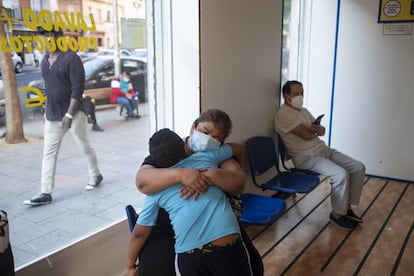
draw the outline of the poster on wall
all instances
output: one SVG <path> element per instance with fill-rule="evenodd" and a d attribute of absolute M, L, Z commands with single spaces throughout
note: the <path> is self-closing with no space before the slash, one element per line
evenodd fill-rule
<path fill-rule="evenodd" d="M 145 19 L 131 18 L 121 18 L 121 27 L 122 43 L 121 47 L 128 49 L 141 49 L 146 48 L 146 23 Z"/>
<path fill-rule="evenodd" d="M 380 0 L 379 10 L 378 23 L 391 23 L 410 22 L 414 22 L 414 0 Z"/>

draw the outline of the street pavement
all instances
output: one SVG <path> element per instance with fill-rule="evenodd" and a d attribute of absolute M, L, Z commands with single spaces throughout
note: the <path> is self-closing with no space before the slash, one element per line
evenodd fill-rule
<path fill-rule="evenodd" d="M 88 181 L 88 173 L 86 159 L 81 153 L 80 149 L 71 135 L 67 133 L 64 139 L 58 156 L 55 186 L 52 204 L 36 207 L 23 205 L 23 201 L 30 198 L 40 191 L 40 179 L 43 142 L 43 122 L 41 113 L 32 113 L 24 117 L 24 132 L 28 142 L 19 144 L 6 144 L 4 139 L 0 139 L 0 209 L 7 211 L 9 219 L 10 237 L 14 258 L 16 270 L 53 251 L 57 250 L 66 245 L 70 244 L 126 217 L 124 208 L 129 203 L 138 209 L 143 205 L 144 195 L 135 188 L 135 173 L 148 152 L 149 122 L 147 104 L 140 104 L 140 119 L 126 120 L 119 115 L 118 109 L 103 110 L 97 112 L 98 122 L 105 132 L 96 132 L 91 130 L 92 125 L 89 125 L 90 133 L 90 139 L 97 153 L 100 169 L 103 175 L 103 181 L 97 189 L 90 191 L 84 189 Z M 0 125 L 0 134 L 4 133 L 5 125 Z"/>

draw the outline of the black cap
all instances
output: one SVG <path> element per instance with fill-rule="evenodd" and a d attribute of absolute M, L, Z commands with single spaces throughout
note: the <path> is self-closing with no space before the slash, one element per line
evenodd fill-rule
<path fill-rule="evenodd" d="M 184 141 L 174 132 L 167 128 L 165 128 L 158 131 L 153 134 L 149 141 L 149 147 L 150 155 L 156 166 L 156 167 L 163 168 L 170 167 L 187 156 L 187 154 L 185 151 L 185 146 Z"/>

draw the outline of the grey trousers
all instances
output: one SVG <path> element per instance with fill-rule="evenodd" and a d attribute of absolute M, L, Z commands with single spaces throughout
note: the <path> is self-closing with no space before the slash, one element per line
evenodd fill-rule
<path fill-rule="evenodd" d="M 328 148 L 319 155 L 306 158 L 304 161 L 297 165 L 298 168 L 308 169 L 317 172 L 330 178 L 331 190 L 331 200 L 332 210 L 340 215 L 346 215 L 349 205 L 358 205 L 360 200 L 365 176 L 365 168 L 364 164 L 340 152 L 333 149 Z"/>
<path fill-rule="evenodd" d="M 44 131 L 44 143 L 41 178 L 41 192 L 51 194 L 55 184 L 55 177 L 57 158 L 58 154 L 64 135 L 69 131 L 81 148 L 83 154 L 87 157 L 87 161 L 89 173 L 89 184 L 94 184 L 97 176 L 100 174 L 96 153 L 89 140 L 87 125 L 87 118 L 85 113 L 79 110 L 73 117 L 71 127 L 70 129 L 62 129 L 62 122 L 58 121 L 51 121 L 45 120 Z"/>

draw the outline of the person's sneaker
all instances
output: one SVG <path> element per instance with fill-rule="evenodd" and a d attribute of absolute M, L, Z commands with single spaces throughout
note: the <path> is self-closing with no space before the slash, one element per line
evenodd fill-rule
<path fill-rule="evenodd" d="M 101 174 L 97 176 L 95 181 L 96 182 L 92 184 L 88 184 L 85 188 L 85 190 L 90 191 L 90 190 L 94 190 L 102 181 L 103 180 L 103 176 Z"/>
<path fill-rule="evenodd" d="M 42 205 L 51 203 L 52 199 L 52 198 L 51 194 L 40 193 L 36 195 L 29 200 L 26 200 L 22 203 L 26 205 L 32 205 L 34 206 L 38 205 Z"/>
<path fill-rule="evenodd" d="M 338 218 L 335 218 L 331 213 L 329 218 L 331 222 L 341 229 L 349 231 L 355 228 L 355 223 L 354 223 L 348 219 L 345 215 Z"/>
<path fill-rule="evenodd" d="M 352 210 L 353 209 L 349 209 L 346 215 L 346 216 L 348 219 L 353 221 L 357 223 L 361 223 L 363 222 L 362 218 L 356 215 Z"/>
<path fill-rule="evenodd" d="M 132 118 L 137 119 L 141 118 L 141 116 L 134 113 L 129 115 L 128 114 L 127 118 Z"/>
<path fill-rule="evenodd" d="M 101 132 L 105 130 L 103 129 L 97 124 L 93 124 L 92 130 L 95 131 L 100 131 Z"/>

